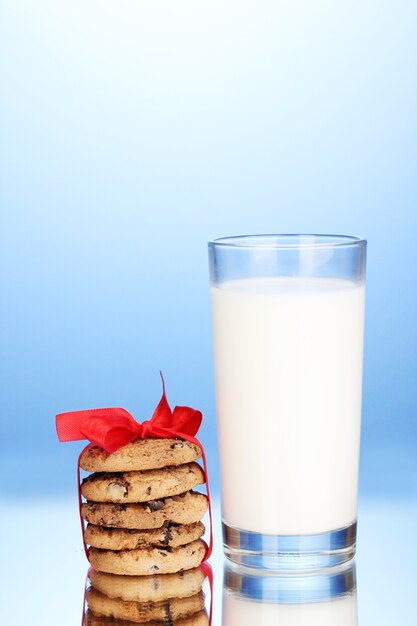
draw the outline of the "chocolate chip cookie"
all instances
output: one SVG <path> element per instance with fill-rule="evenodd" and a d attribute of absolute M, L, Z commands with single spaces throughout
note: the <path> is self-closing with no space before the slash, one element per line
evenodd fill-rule
<path fill-rule="evenodd" d="M 196 462 L 182 465 L 153 470 L 116 473 L 94 473 L 84 479 L 81 489 L 82 494 L 87 500 L 97 502 L 130 503 L 138 503 L 181 494 L 205 482 L 204 474 L 200 466 Z"/>
<path fill-rule="evenodd" d="M 87 449 L 80 457 L 80 467 L 84 470 L 90 472 L 119 472 L 148 470 L 180 465 L 192 462 L 201 457 L 201 449 L 195 444 L 185 440 L 169 439 L 151 439 L 138 439 L 122 447 L 116 451 L 109 453 L 96 446 Z"/>
<path fill-rule="evenodd" d="M 204 535 L 205 529 L 204 524 L 200 522 L 176 525 L 166 521 L 161 528 L 144 530 L 109 528 L 88 524 L 84 535 L 85 543 L 95 548 L 113 550 L 136 549 L 154 547 L 176 547 L 183 545 L 200 538 Z"/>
<path fill-rule="evenodd" d="M 92 524 L 111 528 L 144 529 L 153 529 L 162 527 L 166 521 L 178 524 L 190 524 L 201 520 L 207 509 L 208 501 L 206 495 L 190 491 L 181 495 L 139 504 L 94 503 L 88 502 L 81 505 L 81 513 L 85 520 Z"/>
<path fill-rule="evenodd" d="M 93 568 L 101 572 L 124 575 L 145 576 L 156 574 L 170 574 L 198 567 L 203 561 L 206 551 L 206 544 L 201 539 L 172 549 L 153 548 L 147 549 L 113 551 L 89 548 L 88 558 Z"/>

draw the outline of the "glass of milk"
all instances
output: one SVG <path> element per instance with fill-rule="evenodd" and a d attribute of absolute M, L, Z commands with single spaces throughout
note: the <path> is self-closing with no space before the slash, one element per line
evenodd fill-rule
<path fill-rule="evenodd" d="M 296 626 L 358 626 L 355 565 L 351 565 L 346 570 L 335 568 L 334 573 L 329 572 L 306 576 L 292 575 L 256 575 L 229 566 L 225 567 L 223 594 L 223 613 L 222 626 Z"/>
<path fill-rule="evenodd" d="M 365 286 L 366 241 L 356 237 L 333 235 L 254 235 L 217 239 L 209 243 L 209 250 L 218 435 L 221 469 L 223 533 L 225 554 L 233 561 L 243 565 L 280 571 L 304 570 L 338 565 L 351 559 L 355 554 L 362 376 Z"/>

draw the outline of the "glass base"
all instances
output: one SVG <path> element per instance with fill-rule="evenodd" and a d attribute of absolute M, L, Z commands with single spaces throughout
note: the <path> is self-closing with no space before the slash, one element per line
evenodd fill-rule
<path fill-rule="evenodd" d="M 223 534 L 224 550 L 226 557 L 234 563 L 248 567 L 279 572 L 298 572 L 335 567 L 347 562 L 354 557 L 356 548 L 356 530 L 357 526 L 356 521 L 347 527 L 328 532 L 311 535 L 270 535 L 247 531 L 230 526 L 223 522 Z"/>

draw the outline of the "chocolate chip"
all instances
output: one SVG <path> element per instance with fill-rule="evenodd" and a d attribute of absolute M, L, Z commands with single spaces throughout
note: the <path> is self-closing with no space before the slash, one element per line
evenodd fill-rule
<path fill-rule="evenodd" d="M 151 494 L 152 487 L 150 485 L 146 490 L 146 494 L 149 495 Z"/>
<path fill-rule="evenodd" d="M 168 626 L 174 626 L 173 617 L 171 610 L 170 604 L 171 603 L 167 602 L 164 604 L 165 618 L 165 625 Z"/>
<path fill-rule="evenodd" d="M 168 545 L 170 541 L 173 537 L 173 535 L 169 527 L 167 527 L 164 533 L 164 538 L 161 543 L 164 545 Z"/>
<path fill-rule="evenodd" d="M 146 505 L 152 513 L 153 512 L 160 510 L 164 507 L 164 502 L 161 500 L 153 500 L 155 501 L 150 501 L 146 503 Z"/>

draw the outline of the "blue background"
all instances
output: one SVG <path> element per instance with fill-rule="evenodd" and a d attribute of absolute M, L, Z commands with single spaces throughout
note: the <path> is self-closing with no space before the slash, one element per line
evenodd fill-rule
<path fill-rule="evenodd" d="M 206 241 L 217 236 L 261 232 L 334 232 L 368 237 L 368 287 L 364 385 L 361 493 L 367 496 L 417 495 L 417 409 L 415 387 L 417 376 L 417 70 L 417 4 L 411 0 L 374 0 L 237 2 L 66 0 L 1 0 L 1 62 L 1 243 L 1 463 L 20 479 L 0 482 L 1 493 L 8 497 L 42 495 L 46 498 L 74 492 L 74 464 L 80 444 L 57 444 L 54 428 L 55 412 L 100 406 L 124 406 L 140 420 L 149 417 L 161 394 L 159 368 L 164 372 L 170 404 L 186 404 L 202 409 L 205 420 L 200 437 L 208 448 L 213 487 L 218 487 L 215 445 L 215 419 Z"/>

